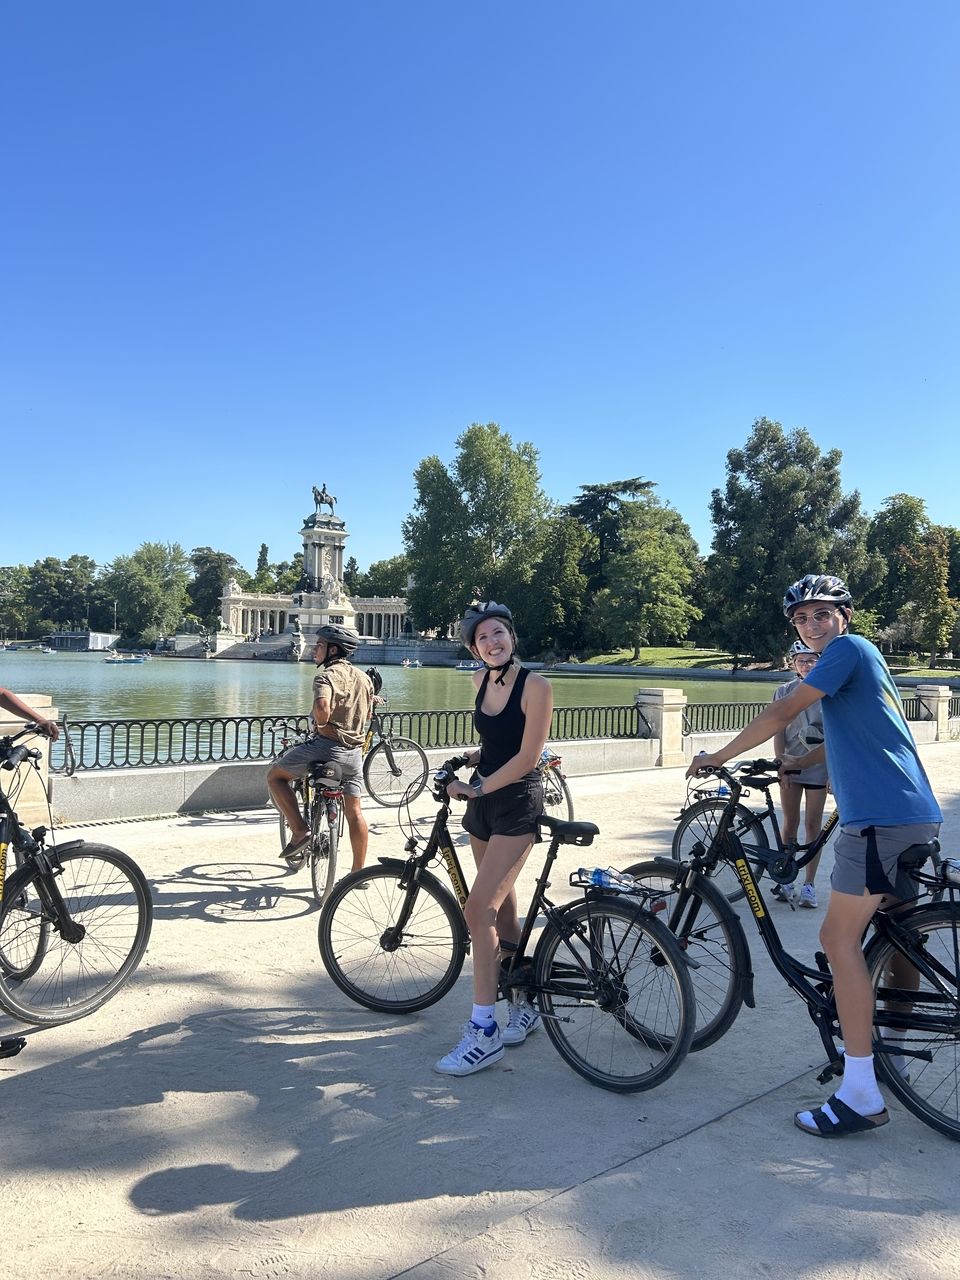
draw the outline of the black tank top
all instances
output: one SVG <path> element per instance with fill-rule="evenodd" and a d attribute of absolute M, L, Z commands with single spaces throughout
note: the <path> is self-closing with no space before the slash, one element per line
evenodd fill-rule
<path fill-rule="evenodd" d="M 521 747 L 525 726 L 525 715 L 521 706 L 522 691 L 529 672 L 526 668 L 520 667 L 508 700 L 502 711 L 494 715 L 484 713 L 481 709 L 491 672 L 487 670 L 475 700 L 474 725 L 481 739 L 481 755 L 478 771 L 484 777 L 494 773 L 518 753 Z"/>

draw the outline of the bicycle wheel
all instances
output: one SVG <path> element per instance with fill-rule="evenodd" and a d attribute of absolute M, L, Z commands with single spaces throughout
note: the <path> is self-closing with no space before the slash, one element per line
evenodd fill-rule
<path fill-rule="evenodd" d="M 743 1004 L 745 978 L 750 972 L 749 947 L 739 920 L 722 893 L 710 879 L 701 875 L 691 891 L 682 890 L 685 871 L 682 865 L 662 860 L 641 862 L 628 867 L 624 871 L 658 894 L 648 907 L 672 931 L 685 955 L 700 967 L 689 970 L 696 1001 L 696 1023 L 690 1051 L 694 1052 L 705 1048 L 719 1040 L 734 1022 Z"/>
<path fill-rule="evenodd" d="M 672 839 L 671 856 L 676 861 L 688 861 L 698 843 L 707 848 L 716 833 L 726 802 L 721 798 L 705 798 L 689 806 L 683 811 Z M 734 814 L 733 832 L 741 843 L 756 878 L 761 878 L 766 868 L 765 863 L 749 855 L 752 847 L 768 851 L 773 846 L 763 822 L 764 814 L 754 812 L 741 805 L 737 805 Z M 730 902 L 737 902 L 743 898 L 745 892 L 733 867 L 728 862 L 720 861 L 710 875 Z"/>
<path fill-rule="evenodd" d="M 11 893 L 10 889 L 13 881 L 12 875 L 5 886 L 4 903 L 10 919 L 7 929 L 0 937 L 0 973 L 7 977 L 22 981 L 36 972 L 43 960 L 49 934 L 49 923 L 43 913 L 42 904 L 30 885 L 21 881 L 22 887 Z"/>
<path fill-rule="evenodd" d="M 544 811 L 560 810 L 555 815 L 567 821 L 574 821 L 574 811 L 572 799 L 565 777 L 555 768 L 546 768 L 541 771 L 544 791 Z"/>
<path fill-rule="evenodd" d="M 953 1140 L 960 1140 L 960 911 L 949 902 L 914 909 L 903 922 L 913 929 L 916 955 L 940 978 L 940 985 L 911 966 L 917 989 L 894 975 L 893 964 L 897 959 L 902 970 L 906 961 L 891 939 L 877 932 L 866 948 L 865 957 L 877 1004 L 876 1039 L 890 1038 L 892 1030 L 881 1025 L 884 1014 L 904 1013 L 903 1045 L 907 1049 L 930 1057 L 904 1056 L 904 1071 L 898 1070 L 898 1064 L 887 1052 L 874 1055 L 878 1074 L 896 1096 L 916 1117 Z"/>
<path fill-rule="evenodd" d="M 615 1092 L 643 1091 L 662 1082 L 674 1072 L 689 1049 L 695 1026 L 695 1000 L 688 969 L 674 936 L 649 913 L 619 898 L 600 896 L 575 903 L 563 912 L 561 928 L 549 922 L 542 934 L 534 956 L 536 997 L 548 1036 L 567 1063 L 590 1082 Z"/>
<path fill-rule="evenodd" d="M 367 756 L 363 768 L 364 782 L 371 797 L 378 803 L 387 807 L 397 807 L 406 801 L 410 802 L 417 798 L 425 787 L 429 771 L 429 763 L 426 754 L 418 744 L 406 738 L 394 737 L 384 739 L 373 748 Z"/>
<path fill-rule="evenodd" d="M 144 954 L 151 931 L 153 910 L 150 889 L 140 869 L 126 854 L 106 846 L 85 844 L 49 856 L 54 865 L 52 880 L 73 925 L 81 927 L 78 941 L 67 941 L 63 935 L 64 922 L 58 918 L 48 877 L 32 865 L 16 875 L 0 910 L 0 947 L 5 955 L 15 955 L 23 937 L 37 926 L 25 923 L 23 913 L 15 904 L 19 893 L 27 892 L 29 902 L 39 900 L 50 927 L 41 963 L 22 980 L 0 972 L 0 1006 L 13 1017 L 38 1025 L 55 1025 L 83 1017 L 103 1005 L 131 976 Z"/>
<path fill-rule="evenodd" d="M 352 1000 L 376 1011 L 402 1013 L 419 1011 L 438 1001 L 452 988 L 462 968 L 467 948 L 466 925 L 453 899 L 429 873 L 422 873 L 418 884 L 407 887 L 401 882 L 407 863 L 368 868 L 345 877 L 325 901 L 319 924 L 319 946 L 324 966 L 335 984 Z"/>
<path fill-rule="evenodd" d="M 310 866 L 311 880 L 316 900 L 321 906 L 333 887 L 336 874 L 341 808 L 336 799 L 327 800 L 322 794 L 316 793 L 311 814 L 311 840 L 307 855 Z"/>

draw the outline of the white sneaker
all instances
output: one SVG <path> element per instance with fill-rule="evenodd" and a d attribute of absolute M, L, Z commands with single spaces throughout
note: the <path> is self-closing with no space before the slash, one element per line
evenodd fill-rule
<path fill-rule="evenodd" d="M 523 1043 L 527 1036 L 540 1026 L 540 1015 L 528 1001 L 516 1003 L 511 1000 L 508 1004 L 509 1016 L 507 1024 L 502 1030 L 501 1037 L 504 1045 L 517 1045 Z"/>
<path fill-rule="evenodd" d="M 799 905 L 802 908 L 814 909 L 818 907 L 817 897 L 814 885 L 812 884 L 804 884 L 800 890 Z"/>
<path fill-rule="evenodd" d="M 502 1059 L 504 1055 L 504 1043 L 498 1026 L 495 1022 L 491 1032 L 487 1032 L 469 1020 L 463 1026 L 461 1040 L 453 1050 L 436 1062 L 434 1069 L 441 1074 L 464 1076 L 478 1071 Z"/>
<path fill-rule="evenodd" d="M 772 891 L 773 896 L 780 901 L 789 904 L 794 904 L 797 896 L 797 891 L 795 885 L 791 883 L 782 885 L 776 883 Z"/>

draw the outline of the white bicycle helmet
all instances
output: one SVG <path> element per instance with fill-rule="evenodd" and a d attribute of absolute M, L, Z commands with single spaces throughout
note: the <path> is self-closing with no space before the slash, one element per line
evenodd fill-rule
<path fill-rule="evenodd" d="M 820 602 L 841 606 L 851 606 L 852 598 L 845 584 L 840 578 L 833 575 L 808 574 L 788 587 L 783 599 L 783 610 L 786 617 L 791 618 L 793 612 L 799 605 Z"/>

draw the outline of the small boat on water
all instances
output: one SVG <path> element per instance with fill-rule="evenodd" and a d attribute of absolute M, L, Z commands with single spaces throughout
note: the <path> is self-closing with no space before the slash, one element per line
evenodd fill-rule
<path fill-rule="evenodd" d="M 460 660 L 456 665 L 455 670 L 462 671 L 471 672 L 479 670 L 482 664 L 478 661 L 466 660 Z"/>
<path fill-rule="evenodd" d="M 103 659 L 104 663 L 111 665 L 120 665 L 143 664 L 146 660 L 145 656 L 133 654 L 120 654 L 116 653 Z"/>
<path fill-rule="evenodd" d="M 406 668 L 422 668 L 422 662 L 417 659 L 404 658 L 400 665 Z"/>

